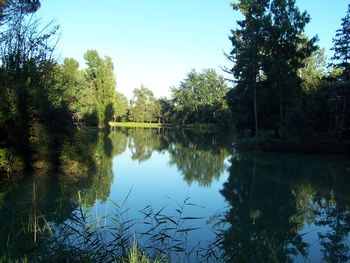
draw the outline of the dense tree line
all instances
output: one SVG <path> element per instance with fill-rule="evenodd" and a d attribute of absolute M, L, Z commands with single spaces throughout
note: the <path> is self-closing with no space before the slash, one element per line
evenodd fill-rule
<path fill-rule="evenodd" d="M 205 123 L 220 123 L 224 124 L 227 120 L 228 107 L 226 99 L 226 95 L 229 89 L 223 77 L 218 75 L 213 69 L 208 69 L 198 73 L 194 70 L 188 73 L 186 79 L 180 83 L 179 87 L 172 87 L 172 102 L 174 117 L 177 122 L 184 123 L 202 122 Z"/>
<path fill-rule="evenodd" d="M 303 34 L 305 26 L 310 20 L 310 16 L 306 12 L 301 12 L 296 6 L 294 0 L 281 1 L 273 0 L 260 0 L 250 1 L 242 0 L 232 5 L 234 10 L 240 11 L 243 15 L 244 19 L 237 22 L 238 28 L 232 31 L 230 39 L 233 47 L 228 57 L 233 63 L 233 67 L 228 71 L 234 76 L 234 85 L 228 95 L 229 101 L 237 127 L 250 130 L 252 135 L 259 136 L 261 130 L 275 130 L 275 137 L 284 137 L 290 135 L 303 138 L 314 133 L 343 136 L 349 130 L 349 108 L 347 104 L 349 93 L 349 56 L 350 52 L 349 37 L 349 9 L 343 21 L 341 29 L 338 30 L 334 39 L 334 56 L 330 68 L 326 69 L 325 64 L 324 51 L 316 46 L 316 37 L 309 39 Z"/>
<path fill-rule="evenodd" d="M 129 103 L 124 95 L 116 91 L 116 96 L 115 121 L 143 122 L 156 123 L 188 124 L 193 123 L 207 123 L 228 124 L 229 118 L 229 110 L 226 97 L 229 88 L 226 82 L 222 76 L 216 73 L 215 69 L 204 69 L 201 73 L 193 70 L 187 74 L 186 78 L 182 81 L 178 87 L 171 87 L 171 94 L 170 98 L 156 98 L 151 90 L 143 85 L 133 90 L 133 96 Z"/>
<path fill-rule="evenodd" d="M 55 75 L 58 81 L 59 89 L 64 93 L 61 98 L 68 101 L 69 107 L 73 114 L 73 118 L 74 122 L 101 127 L 108 127 L 108 122 L 113 119 L 119 110 L 117 106 L 116 98 L 122 100 L 119 93 L 115 92 L 116 84 L 116 79 L 113 70 L 113 64 L 111 58 L 107 56 L 102 59 L 96 50 L 88 50 L 84 55 L 87 68 L 83 70 L 79 69 L 79 63 L 74 59 L 70 58 L 64 60 L 63 64 L 57 64 Z"/>

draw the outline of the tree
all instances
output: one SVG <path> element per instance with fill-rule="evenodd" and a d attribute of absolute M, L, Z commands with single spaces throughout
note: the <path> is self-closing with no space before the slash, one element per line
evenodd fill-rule
<path fill-rule="evenodd" d="M 85 72 L 85 77 L 90 89 L 90 100 L 94 102 L 93 106 L 90 110 L 90 114 L 96 114 L 97 123 L 94 123 L 100 127 L 106 127 L 109 121 L 113 118 L 114 114 L 113 110 L 113 106 L 115 102 L 115 94 L 116 80 L 113 71 L 113 64 L 111 58 L 107 56 L 104 59 L 100 57 L 96 50 L 88 50 L 84 55 L 85 60 L 88 67 Z"/>
<path fill-rule="evenodd" d="M 128 101 L 126 97 L 121 93 L 117 91 L 115 93 L 115 108 L 114 117 L 115 121 L 125 121 L 127 117 L 128 103 Z"/>
<path fill-rule="evenodd" d="M 35 13 L 40 7 L 40 1 L 38 0 L 1 0 L 0 3 L 0 26 L 4 25 L 10 21 L 19 14 L 27 15 L 33 13 Z"/>
<path fill-rule="evenodd" d="M 307 93 L 318 88 L 320 85 L 322 80 L 326 75 L 326 61 L 325 50 L 323 49 L 317 48 L 311 55 L 311 56 L 306 58 L 304 61 L 304 66 L 298 70 L 298 75 L 300 78 L 302 82 L 302 89 L 303 93 Z"/>
<path fill-rule="evenodd" d="M 142 85 L 140 86 L 142 87 L 134 89 L 133 93 L 134 95 L 132 100 L 130 104 L 131 110 L 131 115 L 130 117 L 132 121 L 141 122 L 147 122 L 145 121 L 151 122 L 155 120 L 157 116 L 154 115 L 156 115 L 155 110 L 155 99 L 152 91 Z"/>
<path fill-rule="evenodd" d="M 217 123 L 222 121 L 222 117 L 226 112 L 226 99 L 225 97 L 228 90 L 228 87 L 223 77 L 219 75 L 212 69 L 206 69 L 199 73 L 194 70 L 188 73 L 186 79 L 182 81 L 178 87 L 172 87 L 171 91 L 172 95 L 173 109 L 176 121 L 182 123 L 204 122 L 209 123 L 213 122 Z"/>
<path fill-rule="evenodd" d="M 51 24 L 41 27 L 37 19 L 28 19 L 27 15 L 36 11 L 40 5 L 38 1 L 2 1 L 0 24 L 0 44 L 1 74 L 4 78 L 1 79 L 0 92 L 1 97 L 0 118 L 0 124 L 3 136 L 2 138 L 10 148 L 14 149 L 15 154 L 19 156 L 26 168 L 30 168 L 32 163 L 33 149 L 33 142 L 38 138 L 35 133 L 35 128 L 41 125 L 49 132 L 51 126 L 50 124 L 51 118 L 59 118 L 65 121 L 69 114 L 64 104 L 59 102 L 56 90 L 54 88 L 54 80 L 52 74 L 55 63 L 52 54 L 55 47 L 50 44 L 58 29 L 58 27 Z"/>
<path fill-rule="evenodd" d="M 169 123 L 171 119 L 172 114 L 172 110 L 173 106 L 171 100 L 168 99 L 164 97 L 159 99 L 158 102 L 160 105 L 160 117 L 159 121 L 163 123 Z"/>
<path fill-rule="evenodd" d="M 317 40 L 316 37 L 309 39 L 303 36 L 304 29 L 306 25 L 310 21 L 310 17 L 305 10 L 302 14 L 297 7 L 294 0 L 275 0 L 271 2 L 269 10 L 269 22 L 267 25 L 268 38 L 267 39 L 265 51 L 268 56 L 265 56 L 264 66 L 267 77 L 267 84 L 273 88 L 275 93 L 278 98 L 279 124 L 279 134 L 281 135 L 287 121 L 286 117 L 301 111 L 301 82 L 297 73 L 299 69 L 303 67 L 305 59 L 309 57 L 316 48 L 314 44 Z M 288 113 L 290 109 L 294 110 Z"/>
<path fill-rule="evenodd" d="M 343 81 L 342 90 L 343 103 L 342 110 L 340 126 L 340 136 L 342 136 L 343 129 L 344 129 L 347 110 L 347 96 L 349 96 L 349 87 L 348 89 L 350 78 L 350 5 L 349 3 L 346 15 L 342 20 L 341 28 L 336 31 L 336 35 L 333 40 L 334 46 L 332 49 L 334 52 L 333 60 L 335 65 L 342 70 L 341 80 Z"/>
<path fill-rule="evenodd" d="M 255 1 L 243 0 L 236 4 L 232 4 L 233 10 L 239 10 L 244 16 L 245 19 L 237 22 L 239 28 L 231 31 L 232 35 L 230 38 L 233 48 L 228 57 L 234 64 L 233 68 L 230 71 L 233 75 L 236 85 L 232 92 L 232 96 L 237 98 L 235 101 L 235 107 L 241 107 L 240 110 L 249 110 L 245 108 L 239 100 L 248 101 L 247 104 L 253 106 L 255 129 L 255 136 L 257 137 L 259 133 L 257 99 L 257 88 L 259 80 L 259 75 L 262 69 L 262 57 L 264 46 L 264 23 L 266 23 L 266 12 L 269 0 L 257 0 Z"/>
<path fill-rule="evenodd" d="M 85 81 L 83 71 L 79 70 L 79 63 L 75 59 L 69 58 L 65 58 L 63 64 L 57 66 L 56 73 L 59 91 L 62 93 L 61 99 L 67 101 L 69 107 L 74 114 L 74 121 L 78 122 L 82 121 L 84 117 L 88 112 L 91 106 L 91 102 L 88 94 L 89 90 Z"/>
<path fill-rule="evenodd" d="M 238 118 L 237 124 L 243 128 L 248 128 L 255 131 L 256 137 L 260 126 L 276 129 L 278 125 L 280 136 L 288 118 L 296 113 L 289 109 L 301 109 L 301 82 L 297 73 L 303 66 L 305 59 L 309 57 L 314 49 L 315 38 L 310 40 L 303 36 L 304 27 L 311 20 L 306 12 L 300 13 L 293 0 L 242 0 L 237 4 L 233 4 L 233 8 L 243 13 L 244 19 L 238 22 L 239 28 L 232 31 L 231 41 L 234 48 L 228 56 L 230 60 L 234 62 L 234 67 L 229 71 L 233 74 L 236 84 L 229 95 L 231 105 Z M 262 103 L 269 99 L 269 104 Z M 262 113 L 258 123 L 259 112 Z"/>

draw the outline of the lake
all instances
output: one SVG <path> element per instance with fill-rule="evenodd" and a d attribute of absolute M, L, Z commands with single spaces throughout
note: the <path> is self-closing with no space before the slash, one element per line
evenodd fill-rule
<path fill-rule="evenodd" d="M 111 248 L 114 240 L 119 239 L 125 243 L 135 241 L 151 255 L 163 254 L 175 261 L 197 262 L 201 260 L 231 262 L 344 262 L 350 261 L 350 157 L 338 155 L 307 155 L 248 152 L 235 148 L 235 137 L 228 131 L 216 132 L 181 129 L 160 129 L 116 128 L 108 134 L 95 134 L 96 139 L 86 144 L 93 153 L 95 167 L 83 173 L 63 173 L 57 170 L 5 177 L 0 182 L 0 248 L 6 256 L 16 258 L 53 255 L 67 246 L 74 248 L 72 253 L 82 251 L 88 246 L 96 248 L 93 242 L 80 242 L 78 231 L 88 231 L 103 238 L 107 248 Z M 79 153 L 84 157 L 87 151 L 82 147 Z M 77 170 L 73 163 L 68 170 Z M 114 249 L 120 249 L 114 241 Z"/>

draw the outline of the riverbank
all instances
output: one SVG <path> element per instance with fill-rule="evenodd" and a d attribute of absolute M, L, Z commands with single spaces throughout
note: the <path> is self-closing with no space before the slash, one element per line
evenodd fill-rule
<path fill-rule="evenodd" d="M 206 130 L 218 130 L 223 128 L 227 128 L 228 127 L 224 126 L 214 123 L 195 123 L 187 124 L 167 123 L 153 123 L 133 122 L 109 122 L 110 127 L 120 127 L 141 128 L 181 128 L 196 129 L 201 131 Z"/>
<path fill-rule="evenodd" d="M 133 122 L 109 122 L 109 125 L 112 127 L 122 127 L 139 128 L 159 128 L 168 127 L 172 126 L 172 124 L 166 123 L 151 123 Z"/>
<path fill-rule="evenodd" d="M 262 138 L 246 138 L 240 139 L 236 142 L 235 147 L 246 150 L 258 150 L 266 152 L 296 153 L 317 154 L 350 154 L 350 141 L 333 138 L 314 138 L 305 140 L 301 140 L 296 138 L 288 138 L 284 139 L 268 138 L 260 137 Z"/>

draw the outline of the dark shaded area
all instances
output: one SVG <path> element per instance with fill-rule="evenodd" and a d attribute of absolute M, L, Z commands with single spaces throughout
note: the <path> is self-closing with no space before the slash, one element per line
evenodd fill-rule
<path fill-rule="evenodd" d="M 112 161 L 113 146 L 107 134 L 90 131 L 82 131 L 71 138 L 61 141 L 60 156 L 60 165 L 55 169 L 51 166 L 44 171 L 35 173 L 15 174 L 0 180 L 0 222 L 3 227 L 0 230 L 0 244 L 1 256 L 10 259 L 22 259 L 26 256 L 31 263 L 40 257 L 45 260 L 50 260 L 50 255 L 57 252 L 51 250 L 54 242 L 52 235 L 58 235 L 59 226 L 70 220 L 76 220 L 76 211 L 82 207 L 88 208 L 94 205 L 97 199 L 103 202 L 109 197 L 111 184 L 113 180 Z M 49 156 L 56 156 L 56 152 L 50 155 L 48 151 Z"/>
<path fill-rule="evenodd" d="M 305 222 L 322 228 L 317 228 L 323 255 L 323 259 L 327 262 L 347 262 L 350 256 L 348 240 L 349 228 L 349 216 L 348 207 L 350 203 L 347 187 L 349 183 L 349 163 L 347 159 L 328 156 L 262 155 L 243 153 L 237 155 L 231 159 L 230 175 L 221 192 L 229 204 L 229 211 L 225 214 L 224 219 L 228 226 L 222 233 L 221 245 L 224 250 L 224 259 L 228 262 L 293 262 L 297 256 L 312 260 L 313 255 L 309 255 L 309 245 L 304 238 L 303 228 Z"/>
<path fill-rule="evenodd" d="M 327 63 L 324 54 L 324 50 L 316 46 L 317 37 L 310 38 L 304 35 L 305 26 L 309 23 L 311 18 L 307 12 L 299 9 L 295 1 L 246 1 L 242 0 L 232 4 L 233 10 L 240 12 L 243 18 L 238 21 L 238 27 L 232 30 L 230 38 L 232 45 L 231 52 L 226 55 L 233 63 L 232 68 L 226 70 L 232 75 L 234 84 L 232 88 L 227 94 L 228 103 L 232 112 L 232 121 L 238 129 L 243 130 L 250 137 L 265 137 L 280 139 L 281 145 L 289 143 L 283 139 L 296 139 L 302 142 L 311 139 L 323 141 L 332 138 L 341 138 L 340 144 L 349 139 L 349 96 L 350 22 L 350 5 L 341 23 L 340 27 L 335 33 L 332 63 L 326 67 Z M 336 151 L 330 144 L 329 152 Z"/>

